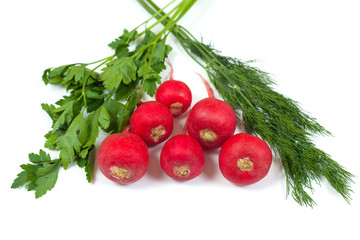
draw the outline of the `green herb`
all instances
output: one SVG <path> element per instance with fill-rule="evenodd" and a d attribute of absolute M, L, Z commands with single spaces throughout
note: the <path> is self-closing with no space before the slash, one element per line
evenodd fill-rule
<path fill-rule="evenodd" d="M 55 84 L 63 86 L 69 93 L 54 104 L 41 104 L 42 108 L 49 115 L 53 122 L 51 130 L 45 135 L 46 141 L 44 146 L 49 149 L 59 151 L 59 157 L 53 161 L 42 149 L 38 155 L 33 153 L 29 155 L 30 164 L 20 166 L 23 170 L 14 181 L 11 187 L 16 188 L 24 186 L 29 190 L 34 190 L 36 198 L 40 197 L 53 188 L 57 180 L 60 167 L 66 169 L 74 163 L 85 169 L 87 181 L 92 182 L 94 159 L 93 154 L 95 143 L 101 129 L 109 133 L 121 132 L 127 126 L 132 113 L 144 92 L 153 96 L 161 79 L 160 72 L 166 68 L 164 62 L 172 48 L 165 44 L 167 37 L 171 30 L 189 8 L 190 4 L 184 0 L 167 14 L 159 18 L 158 23 L 169 17 L 169 22 L 160 33 L 154 34 L 151 30 L 157 23 L 146 28 L 139 34 L 138 29 L 148 23 L 155 15 L 131 31 L 124 30 L 122 34 L 108 45 L 114 50 L 115 54 L 91 63 L 77 63 L 64 65 L 59 67 L 46 69 L 41 77 L 45 84 Z"/>
<path fill-rule="evenodd" d="M 27 183 L 27 190 L 34 190 L 36 198 L 40 197 L 50 190 L 54 187 L 57 180 L 58 174 L 60 167 L 60 159 L 51 160 L 50 156 L 44 151 L 40 150 L 39 154 L 29 153 L 29 159 L 32 164 L 24 164 L 20 166 L 24 171 L 23 171 L 18 174 L 11 187 L 14 188 L 18 188 L 23 186 Z"/>
<path fill-rule="evenodd" d="M 303 112 L 296 102 L 273 90 L 272 86 L 274 83 L 268 74 L 236 58 L 224 56 L 211 46 L 199 41 L 184 27 L 176 26 L 172 31 L 186 52 L 200 65 L 205 69 L 212 83 L 223 99 L 231 105 L 237 113 L 238 120 L 248 133 L 257 135 L 267 141 L 272 148 L 280 157 L 286 177 L 287 194 L 291 191 L 295 201 L 302 205 L 311 206 L 316 204 L 305 189 L 313 191 L 312 181 L 320 184 L 324 177 L 330 184 L 345 200 L 349 202 L 353 175 L 336 162 L 327 154 L 316 147 L 312 141 L 311 137 L 316 134 L 325 135 L 331 134 L 313 118 Z M 159 13 L 155 16 L 159 19 L 166 15 L 152 0 L 137 0 L 150 14 Z M 166 18 L 162 22 L 165 26 L 170 19 Z"/>

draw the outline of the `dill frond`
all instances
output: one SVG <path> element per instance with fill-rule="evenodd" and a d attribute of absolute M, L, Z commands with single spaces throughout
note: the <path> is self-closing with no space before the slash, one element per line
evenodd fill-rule
<path fill-rule="evenodd" d="M 320 184 L 324 177 L 330 184 L 346 201 L 350 202 L 351 187 L 353 175 L 336 162 L 327 154 L 315 146 L 311 138 L 315 135 L 321 135 L 326 136 L 331 134 L 312 117 L 305 113 L 299 106 L 297 102 L 275 91 L 272 87 L 274 83 L 269 74 L 249 65 L 235 58 L 223 56 L 211 46 L 198 41 L 187 33 L 187 39 L 183 35 L 181 41 L 186 41 L 183 45 L 193 55 L 205 63 L 206 69 L 210 80 L 222 98 L 232 106 L 237 113 L 238 120 L 248 133 L 259 136 L 267 142 L 280 158 L 286 178 L 287 193 L 291 193 L 293 199 L 301 205 L 312 206 L 316 204 L 307 191 L 313 192 L 313 182 Z"/>
<path fill-rule="evenodd" d="M 327 136 L 331 134 L 312 117 L 305 113 L 299 106 L 297 102 L 273 90 L 274 82 L 268 73 L 264 72 L 248 63 L 232 57 L 224 56 L 209 44 L 199 41 L 185 28 L 177 25 L 172 31 L 188 55 L 196 62 L 206 70 L 210 80 L 222 98 L 231 105 L 237 114 L 239 125 L 244 128 L 246 132 L 260 137 L 267 142 L 276 154 L 280 157 L 286 180 L 287 195 L 292 195 L 293 199 L 301 205 L 312 207 L 316 204 L 307 191 L 314 192 L 313 182 L 320 184 L 324 177 L 329 183 L 348 203 L 351 199 L 351 186 L 354 176 L 334 160 L 326 153 L 316 147 L 312 140 L 313 135 L 320 135 Z M 151 0 L 137 0 L 150 14 L 158 13 L 157 19 L 166 14 Z M 167 17 L 161 22 L 165 25 L 169 21 Z"/>

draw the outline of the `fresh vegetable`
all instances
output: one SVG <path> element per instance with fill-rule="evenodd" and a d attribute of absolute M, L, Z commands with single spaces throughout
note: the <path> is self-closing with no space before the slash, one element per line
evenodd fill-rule
<path fill-rule="evenodd" d="M 239 133 L 229 138 L 223 145 L 220 151 L 219 158 L 219 164 L 220 170 L 224 177 L 234 184 L 241 185 L 249 185 L 257 182 L 264 178 L 269 171 L 272 161 L 272 153 L 266 142 L 259 138 L 245 133 Z"/>
<path fill-rule="evenodd" d="M 141 104 L 133 113 L 130 119 L 130 125 L 132 132 L 140 136 L 148 146 L 152 146 L 160 143 L 164 141 L 169 137 L 173 130 L 173 117 L 169 109 L 163 104 L 156 101 L 149 101 Z"/>
<path fill-rule="evenodd" d="M 204 168 L 205 163 L 205 159 L 203 151 L 199 143 L 195 139 L 188 135 L 184 134 L 179 134 L 169 139 L 164 145 L 161 152 L 160 159 L 160 164 L 163 171 L 170 177 L 178 181 L 186 181 L 194 178 L 200 175 Z"/>
<path fill-rule="evenodd" d="M 51 159 L 50 155 L 43 150 L 39 150 L 39 154 L 30 153 L 28 157 L 31 164 L 22 164 L 20 167 L 24 170 L 18 174 L 17 177 L 13 182 L 11 188 L 18 188 L 23 186 L 26 184 L 27 189 L 35 191 L 35 197 L 38 198 L 42 196 L 52 189 L 55 185 L 58 177 L 58 173 L 61 166 L 60 159 Z M 92 168 L 87 169 L 88 174 L 92 173 Z"/>
<path fill-rule="evenodd" d="M 171 72 L 169 80 L 164 82 L 158 87 L 155 95 L 156 101 L 160 102 L 168 106 L 171 112 L 175 117 L 183 113 L 190 107 L 192 100 L 192 94 L 190 89 L 184 82 L 173 79 L 173 68 L 170 62 L 169 63 L 171 70 Z"/>
<path fill-rule="evenodd" d="M 177 135 L 169 139 L 164 145 L 161 152 L 160 159 L 160 164 L 163 171 L 170 177 L 178 181 L 186 181 L 194 178 L 200 175 L 204 168 L 205 164 L 205 160 L 204 153 L 199 143 L 195 139 L 188 135 L 186 135 L 187 123 L 186 123 L 182 134 Z"/>
<path fill-rule="evenodd" d="M 214 98 L 213 94 L 205 79 L 200 76 L 203 80 L 206 87 L 208 91 L 209 98 L 202 99 L 193 106 L 189 114 L 187 121 L 187 126 L 188 134 L 197 140 L 203 148 L 210 149 L 217 148 L 221 147 L 224 142 L 230 137 L 234 134 L 236 127 L 236 116 L 234 111 L 229 104 L 221 100 Z"/>
<path fill-rule="evenodd" d="M 100 170 L 108 179 L 121 184 L 128 184 L 133 183 L 141 179 L 145 174 L 148 168 L 149 162 L 149 152 L 145 143 L 140 137 L 132 133 L 124 132 L 126 133 L 115 133 L 110 135 L 102 142 L 98 152 L 97 161 Z"/>
<path fill-rule="evenodd" d="M 279 155 L 285 175 L 287 193 L 291 193 L 295 201 L 302 205 L 311 206 L 316 205 L 307 190 L 313 191 L 312 182 L 320 183 L 323 179 L 327 180 L 330 184 L 346 201 L 350 202 L 351 186 L 354 175 L 349 172 L 326 153 L 316 147 L 312 140 L 313 135 L 330 135 L 329 131 L 317 123 L 315 119 L 302 111 L 297 102 L 273 90 L 272 86 L 274 83 L 268 74 L 255 67 L 234 57 L 223 56 L 220 51 L 198 40 L 184 27 L 177 25 L 171 31 L 189 56 L 202 67 L 206 70 L 210 80 L 222 98 L 233 107 L 237 114 L 239 124 L 244 127 L 249 134 L 258 135 L 268 143 L 275 153 Z M 151 0 L 138 0 L 142 7 L 155 17 L 165 26 L 171 23 L 171 18 Z M 187 0 L 187 2 L 193 3 L 197 0 Z"/>

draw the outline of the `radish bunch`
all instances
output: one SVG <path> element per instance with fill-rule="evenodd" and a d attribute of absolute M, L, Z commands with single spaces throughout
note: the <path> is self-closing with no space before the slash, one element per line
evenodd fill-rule
<path fill-rule="evenodd" d="M 106 177 L 115 182 L 122 184 L 129 184 L 137 181 L 145 175 L 149 164 L 149 153 L 148 148 L 164 142 L 160 156 L 160 166 L 166 175 L 177 181 L 187 181 L 200 175 L 204 169 L 205 163 L 204 150 L 220 148 L 219 159 L 219 168 L 225 178 L 236 185 L 248 185 L 258 182 L 266 176 L 272 163 L 272 153 L 268 145 L 260 138 L 244 133 L 234 134 L 237 122 L 235 112 L 229 104 L 219 99 L 215 98 L 206 80 L 199 74 L 208 92 L 208 97 L 197 102 L 189 111 L 183 132 L 168 139 L 173 130 L 173 118 L 182 114 L 188 110 L 192 101 L 192 92 L 185 83 L 173 79 L 173 68 L 170 63 L 171 70 L 170 79 L 164 82 L 159 86 L 155 95 L 156 101 L 150 101 L 139 104 L 130 118 L 130 125 L 123 133 L 113 134 L 107 137 L 100 146 L 98 156 L 98 164 L 101 171 Z"/>

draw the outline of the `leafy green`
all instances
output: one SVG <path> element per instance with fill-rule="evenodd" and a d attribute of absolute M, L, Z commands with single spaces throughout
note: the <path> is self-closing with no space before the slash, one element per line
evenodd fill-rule
<path fill-rule="evenodd" d="M 75 66 L 68 68 L 68 69 L 64 74 L 65 76 L 63 80 L 67 82 L 73 80 L 76 82 L 78 82 L 85 77 L 86 69 L 84 65 L 78 65 L 80 66 Z"/>
<path fill-rule="evenodd" d="M 39 154 L 30 153 L 29 156 L 29 161 L 36 164 L 41 163 L 46 163 L 51 162 L 51 160 L 50 155 L 46 153 L 46 152 L 41 149 L 40 148 Z"/>
<path fill-rule="evenodd" d="M 165 43 L 165 39 L 162 39 L 156 44 L 153 55 L 151 60 L 151 64 L 156 64 L 162 62 L 170 52 L 172 50 L 171 46 L 170 46 Z"/>
<path fill-rule="evenodd" d="M 95 156 L 95 152 L 93 147 L 89 152 L 86 157 L 86 163 L 85 167 L 86 177 L 87 181 L 90 183 L 92 182 L 93 172 L 94 172 Z"/>
<path fill-rule="evenodd" d="M 130 51 L 129 50 L 129 43 L 135 41 L 139 35 L 138 34 L 135 28 L 132 32 L 127 31 L 129 30 L 124 29 L 123 34 L 118 38 L 117 38 L 108 45 L 110 47 L 115 50 L 115 56 L 118 58 L 126 57 L 129 56 Z"/>
<path fill-rule="evenodd" d="M 38 198 L 44 195 L 46 192 L 51 190 L 55 185 L 58 177 L 58 173 L 60 168 L 60 161 L 55 161 L 57 162 L 51 163 L 53 164 L 45 163 L 42 168 L 40 168 L 36 171 L 37 179 L 35 183 L 36 184 L 35 193 L 35 197 Z"/>
<path fill-rule="evenodd" d="M 65 134 L 58 138 L 56 143 L 55 141 L 56 146 L 56 149 L 61 151 L 59 155 L 61 159 L 61 163 L 64 168 L 67 169 L 68 165 L 72 162 L 71 161 L 75 156 L 75 154 L 79 152 L 82 146 L 77 133 L 78 127 L 83 128 L 85 127 L 84 119 L 82 115 L 83 114 L 79 114 L 71 123 L 65 133 Z"/>
<path fill-rule="evenodd" d="M 117 132 L 121 121 L 120 114 L 124 111 L 125 105 L 113 99 L 109 99 L 104 105 L 104 107 L 108 113 L 109 115 L 109 126 L 105 129 L 103 129 L 107 132 Z"/>
<path fill-rule="evenodd" d="M 52 189 L 55 185 L 58 177 L 58 173 L 60 168 L 60 163 L 59 159 L 51 160 L 50 156 L 44 150 L 40 150 L 39 154 L 31 153 L 29 155 L 29 160 L 34 164 L 24 164 L 19 166 L 24 170 L 18 174 L 11 187 L 12 188 L 18 188 L 24 186 L 30 191 L 33 190 L 35 191 L 35 196 L 36 198 L 40 197 Z"/>
<path fill-rule="evenodd" d="M 104 81 L 105 88 L 109 90 L 112 90 L 118 88 L 121 82 L 125 82 L 123 83 L 128 84 L 131 82 L 136 80 L 136 72 L 137 68 L 135 63 L 134 62 L 133 58 L 129 57 L 123 57 L 125 58 L 116 59 L 112 61 L 108 64 L 106 68 L 102 69 L 103 71 L 100 75 L 101 80 Z"/>
<path fill-rule="evenodd" d="M 87 135 L 85 143 L 84 142 L 83 147 L 89 147 L 96 143 L 95 142 L 98 136 L 99 132 L 100 131 L 99 126 L 104 127 L 102 128 L 107 129 L 110 124 L 110 116 L 105 107 L 101 105 L 101 107 L 87 117 L 86 123 Z"/>

